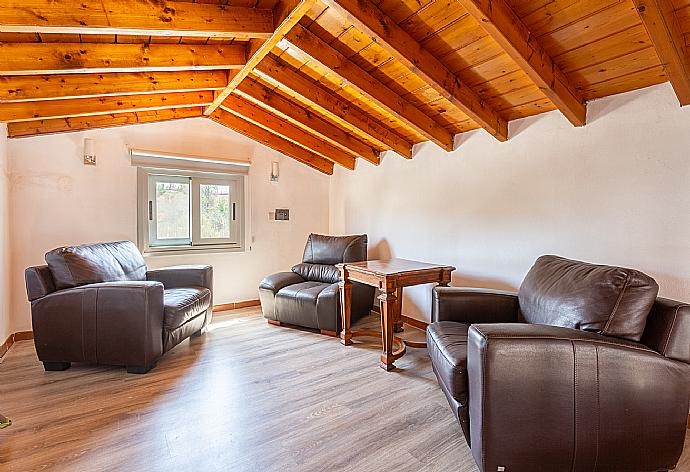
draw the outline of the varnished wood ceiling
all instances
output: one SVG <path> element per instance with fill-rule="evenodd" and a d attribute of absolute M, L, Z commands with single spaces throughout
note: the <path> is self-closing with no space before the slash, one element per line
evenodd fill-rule
<path fill-rule="evenodd" d="M 455 134 L 482 128 L 500 141 L 509 140 L 508 121 L 558 109 L 573 126 L 586 126 L 586 102 L 670 80 L 682 106 L 690 103 L 690 0 L 155 0 L 0 0 L 0 121 L 5 121 L 12 138 L 205 116 L 329 175 L 336 164 L 352 170 L 359 158 L 377 165 L 381 151 L 392 150 L 404 158 L 413 158 L 412 145 L 428 140 L 448 151 L 453 149 Z"/>

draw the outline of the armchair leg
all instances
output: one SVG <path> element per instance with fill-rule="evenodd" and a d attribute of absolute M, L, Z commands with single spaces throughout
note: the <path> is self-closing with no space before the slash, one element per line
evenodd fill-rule
<path fill-rule="evenodd" d="M 46 371 L 63 371 L 69 369 L 71 365 L 71 362 L 43 362 L 45 372 Z"/>
<path fill-rule="evenodd" d="M 273 325 L 277 326 L 281 326 L 281 322 L 277 320 L 275 320 L 267 319 L 267 323 Z"/>
<path fill-rule="evenodd" d="M 134 374 L 145 374 L 147 373 L 156 366 L 156 362 L 155 362 L 148 366 L 128 366 L 126 367 L 127 373 Z"/>
<path fill-rule="evenodd" d="M 204 333 L 204 329 L 201 329 L 196 332 L 195 332 L 190 336 L 195 337 L 199 337 L 203 335 Z"/>

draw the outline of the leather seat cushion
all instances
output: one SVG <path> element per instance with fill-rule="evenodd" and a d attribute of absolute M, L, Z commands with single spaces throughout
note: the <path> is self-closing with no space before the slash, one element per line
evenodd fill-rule
<path fill-rule="evenodd" d="M 444 385 L 448 393 L 461 404 L 466 404 L 468 397 L 467 348 L 469 324 L 445 321 L 431 323 L 427 329 L 427 340 L 428 350 L 433 366 L 438 378 Z"/>
<path fill-rule="evenodd" d="M 211 305 L 211 292 L 208 288 L 202 287 L 188 287 L 164 290 L 164 318 L 163 325 L 164 329 L 169 330 L 176 329 L 192 319 L 205 312 Z"/>
<path fill-rule="evenodd" d="M 276 300 L 275 309 L 276 319 L 286 323 L 315 329 L 319 328 L 317 308 L 317 304 L 320 294 L 332 284 L 308 281 L 306 282 L 290 285 L 281 289 L 276 295 Z"/>

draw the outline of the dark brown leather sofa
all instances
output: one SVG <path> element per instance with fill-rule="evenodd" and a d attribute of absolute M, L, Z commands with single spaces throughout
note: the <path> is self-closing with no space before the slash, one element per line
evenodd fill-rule
<path fill-rule="evenodd" d="M 308 238 L 305 248 L 302 263 L 295 265 L 290 272 L 277 273 L 267 277 L 262 281 L 259 288 L 260 298 L 263 314 L 270 322 L 283 323 L 319 330 L 325 334 L 335 335 L 341 330 L 340 307 L 338 293 L 339 274 L 335 264 L 346 262 L 357 262 L 367 260 L 367 235 L 339 236 L 331 236 L 311 234 Z M 352 292 L 352 318 L 353 322 L 368 314 L 373 306 L 374 288 L 354 282 Z"/>
<path fill-rule="evenodd" d="M 433 369 L 482 472 L 506 471 L 515 472 L 607 471 L 644 472 L 674 469 L 683 449 L 690 396 L 690 305 L 657 297 L 658 286 L 652 278 L 632 269 L 596 265 L 545 255 L 538 259 L 524 280 L 518 294 L 487 290 L 440 287 L 435 288 L 431 322 L 426 333 Z"/>
<path fill-rule="evenodd" d="M 66 370 L 73 361 L 123 366 L 131 373 L 145 373 L 155 366 L 158 359 L 170 349 L 192 335 L 200 335 L 211 319 L 213 274 L 212 266 L 178 266 L 148 271 L 143 258 L 135 245 L 128 241 L 57 248 L 47 253 L 45 257 L 47 265 L 27 268 L 25 274 L 27 293 L 31 305 L 34 339 L 37 353 L 46 370 Z"/>

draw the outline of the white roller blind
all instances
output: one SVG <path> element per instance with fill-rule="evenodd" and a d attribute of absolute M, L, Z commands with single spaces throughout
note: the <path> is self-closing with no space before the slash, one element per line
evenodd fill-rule
<path fill-rule="evenodd" d="M 251 163 L 249 160 L 231 160 L 219 158 L 186 155 L 144 150 L 131 148 L 129 152 L 133 166 L 157 169 L 179 170 L 201 172 L 228 174 L 247 174 Z"/>

